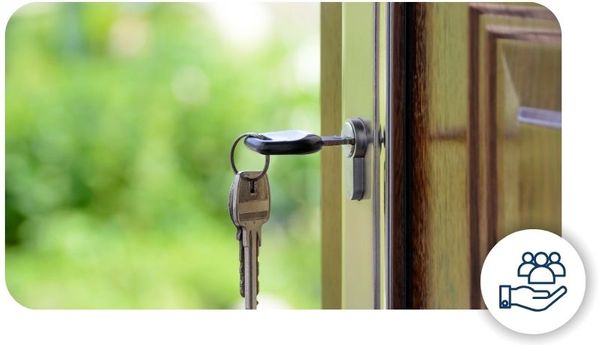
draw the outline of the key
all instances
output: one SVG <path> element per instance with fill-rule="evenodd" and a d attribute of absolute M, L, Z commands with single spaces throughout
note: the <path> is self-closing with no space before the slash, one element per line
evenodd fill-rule
<path fill-rule="evenodd" d="M 240 293 L 241 297 L 245 297 L 245 293 L 244 290 L 245 286 L 244 273 L 245 272 L 244 267 L 244 249 L 242 239 L 243 228 L 241 227 L 237 227 L 236 239 L 238 240 L 239 244 L 239 261 L 240 269 L 239 267 L 240 283 Z"/>
<path fill-rule="evenodd" d="M 261 230 L 262 226 L 268 219 L 270 215 L 270 193 L 268 179 L 266 175 L 257 180 L 251 180 L 260 174 L 260 172 L 240 172 L 235 176 L 230 193 L 230 211 L 233 222 L 241 231 L 241 240 L 243 248 L 241 255 L 243 258 L 241 282 L 246 309 L 255 309 L 257 304 L 258 284 L 258 251 L 261 241 Z"/>
<path fill-rule="evenodd" d="M 261 172 L 252 172 L 244 171 L 236 174 L 230 190 L 230 206 L 229 204 L 230 215 L 234 224 L 241 230 L 241 244 L 243 248 L 240 252 L 243 262 L 240 270 L 244 274 L 240 277 L 246 309 L 255 309 L 257 304 L 258 284 L 258 260 L 259 248 L 261 244 L 261 233 L 262 225 L 268 221 L 270 214 L 270 192 L 268 178 L 266 174 L 257 179 Z"/>
<path fill-rule="evenodd" d="M 236 225 L 236 238 L 239 243 L 239 261 L 240 265 L 239 269 L 240 279 L 240 293 L 241 297 L 244 297 L 244 250 L 242 240 L 242 231 L 243 231 L 242 227 Z M 233 205 L 232 200 L 234 193 L 234 188 L 236 185 L 236 181 L 234 178 L 234 183 L 231 185 L 229 194 L 228 207 L 231 220 L 235 223 L 233 213 Z"/>
<path fill-rule="evenodd" d="M 272 132 L 266 133 L 261 133 L 260 136 L 250 135 L 245 138 L 244 142 L 247 147 L 256 152 L 266 155 L 283 155 L 308 154 L 320 151 L 323 146 L 346 145 L 354 145 L 354 139 L 350 137 L 340 136 L 320 136 L 308 132 L 296 130 L 289 130 L 287 131 Z"/>

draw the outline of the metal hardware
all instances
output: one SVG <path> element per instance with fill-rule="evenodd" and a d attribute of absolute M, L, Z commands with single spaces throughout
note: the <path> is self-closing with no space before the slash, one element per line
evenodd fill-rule
<path fill-rule="evenodd" d="M 347 196 L 352 200 L 360 200 L 364 197 L 366 188 L 366 164 L 365 157 L 369 143 L 370 129 L 366 121 L 361 118 L 352 118 L 343 125 L 341 136 L 347 138 L 352 138 L 355 145 L 347 145 L 343 147 L 343 151 L 346 157 L 352 159 L 343 167 L 346 174 L 346 183 L 350 185 L 346 185 Z"/>
<path fill-rule="evenodd" d="M 342 145 L 344 154 L 348 159 L 344 163 L 344 170 L 347 175 L 346 181 L 349 184 L 346 189 L 348 198 L 352 200 L 361 200 L 365 196 L 366 188 L 366 155 L 369 144 L 376 139 L 379 146 L 379 133 L 376 138 L 372 139 L 371 130 L 366 120 L 361 118 L 352 118 L 344 124 L 340 136 L 322 136 L 299 130 L 291 130 L 263 133 L 249 133 L 242 135 L 235 140 L 230 153 L 230 158 L 233 171 L 238 173 L 234 162 L 234 151 L 238 142 L 243 138 L 246 146 L 252 150 L 266 156 L 265 166 L 257 179 L 261 177 L 266 173 L 269 163 L 269 155 L 289 155 L 308 154 L 318 152 L 325 146 L 331 146 Z"/>
<path fill-rule="evenodd" d="M 251 137 L 256 137 L 260 138 L 264 137 L 260 134 L 252 133 L 246 133 L 237 137 L 234 141 L 230 150 L 230 164 L 235 175 L 239 172 L 235 163 L 235 150 L 237 145 L 241 139 Z M 265 154 L 265 161 L 263 169 L 255 178 L 247 178 L 250 180 L 257 180 L 263 177 L 266 173 L 269 167 L 270 161 L 270 156 Z M 248 177 L 243 177 L 246 178 Z"/>
<path fill-rule="evenodd" d="M 264 155 L 292 155 L 309 154 L 317 152 L 321 150 L 323 146 L 348 145 L 353 145 L 354 142 L 352 138 L 336 136 L 320 136 L 304 131 L 294 130 L 281 131 L 264 133 L 253 135 L 248 135 L 244 142 L 247 147 L 254 151 Z"/>

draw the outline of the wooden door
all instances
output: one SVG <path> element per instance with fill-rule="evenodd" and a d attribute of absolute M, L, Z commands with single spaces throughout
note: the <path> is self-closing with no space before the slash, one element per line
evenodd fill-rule
<path fill-rule="evenodd" d="M 353 104 L 370 119 L 379 118 L 384 140 L 379 151 L 376 146 L 371 153 L 374 162 L 370 184 L 381 192 L 358 207 L 364 212 L 354 212 L 345 201 L 342 180 L 343 159 L 333 150 L 323 154 L 322 194 L 323 210 L 323 305 L 330 308 L 351 307 L 368 308 L 382 306 L 390 308 L 482 308 L 478 275 L 486 254 L 498 240 L 517 229 L 540 228 L 560 233 L 561 103 L 561 37 L 559 24 L 549 9 L 533 4 L 396 3 L 392 4 L 322 4 L 322 129 L 324 133 L 337 132 L 349 108 Z"/>

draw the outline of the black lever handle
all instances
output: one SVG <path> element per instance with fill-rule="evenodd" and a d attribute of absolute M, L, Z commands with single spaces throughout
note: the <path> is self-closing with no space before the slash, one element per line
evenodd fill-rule
<path fill-rule="evenodd" d="M 244 141 L 245 145 L 252 150 L 264 155 L 289 155 L 308 154 L 320 151 L 323 146 L 350 144 L 354 144 L 354 139 L 337 136 L 320 136 L 308 132 L 296 130 L 262 133 L 258 135 L 249 135 Z"/>

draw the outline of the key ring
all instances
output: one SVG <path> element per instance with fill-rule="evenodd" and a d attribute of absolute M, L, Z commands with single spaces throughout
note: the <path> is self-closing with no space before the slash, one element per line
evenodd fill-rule
<path fill-rule="evenodd" d="M 244 138 L 253 136 L 262 139 L 266 138 L 263 135 L 255 133 L 245 133 L 236 138 L 231 148 L 230 153 L 230 160 L 231 166 L 235 174 L 239 172 L 235 164 L 234 159 L 235 149 L 240 140 Z M 248 180 L 255 181 L 259 179 L 265 175 L 268 169 L 270 162 L 270 155 L 265 155 L 265 163 L 263 169 L 259 175 L 253 178 L 242 177 Z"/>

